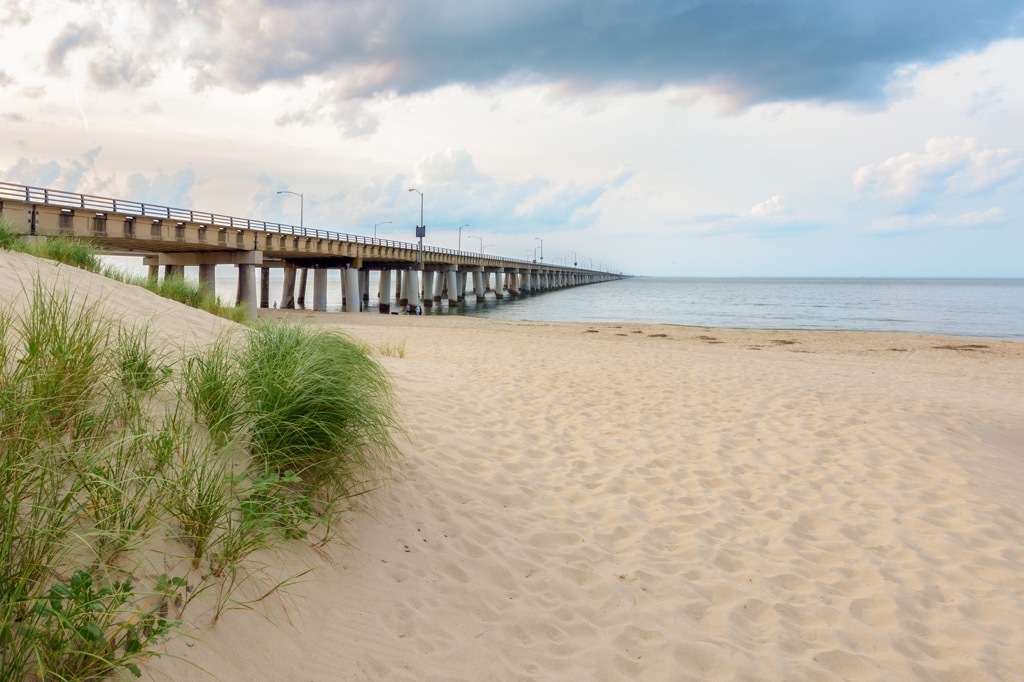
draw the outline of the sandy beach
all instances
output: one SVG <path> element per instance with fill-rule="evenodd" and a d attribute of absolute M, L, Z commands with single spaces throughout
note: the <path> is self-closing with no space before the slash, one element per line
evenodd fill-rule
<path fill-rule="evenodd" d="M 217 625 L 170 638 L 164 655 L 143 667 L 146 680 L 1016 680 L 1024 670 L 1024 515 L 1019 504 L 1024 475 L 1024 343 L 901 334 L 729 330 L 629 324 L 580 324 L 270 310 L 264 315 L 337 328 L 372 344 L 404 344 L 405 355 L 379 358 L 393 378 L 407 439 L 402 466 L 387 486 L 364 499 L 364 513 L 347 516 L 344 542 L 317 549 L 300 544 L 280 558 L 283 574 L 315 567 L 300 583 L 263 601 L 257 611 L 228 611 Z M 42 264 L 47 277 L 63 277 L 153 327 L 175 345 L 205 344 L 229 323 L 87 273 Z M 30 259 L 0 253 L 0 285 L 9 296 L 37 265 Z"/>

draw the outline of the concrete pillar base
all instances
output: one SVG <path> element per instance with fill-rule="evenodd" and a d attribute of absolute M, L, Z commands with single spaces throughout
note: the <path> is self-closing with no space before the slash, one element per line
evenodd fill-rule
<path fill-rule="evenodd" d="M 360 304 L 359 281 L 359 270 L 356 268 L 349 268 L 343 271 L 345 279 L 345 312 L 359 312 L 361 308 Z"/>
<path fill-rule="evenodd" d="M 327 311 L 327 269 L 318 268 L 314 270 L 314 284 L 313 307 L 314 311 Z"/>

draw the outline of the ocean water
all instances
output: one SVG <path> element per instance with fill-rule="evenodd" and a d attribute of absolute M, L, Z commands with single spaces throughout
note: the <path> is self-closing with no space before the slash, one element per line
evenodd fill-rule
<path fill-rule="evenodd" d="M 489 292 L 484 304 L 468 303 L 450 310 L 447 304 L 424 310 L 426 315 L 457 314 L 519 320 L 587 322 L 638 322 L 731 328 L 886 331 L 1024 340 L 1024 279 L 934 279 L 718 278 L 633 278 L 541 293 L 497 302 Z M 230 270 L 218 268 L 218 295 L 233 302 L 235 281 Z M 341 310 L 340 275 L 333 273 L 328 278 L 328 311 Z M 271 300 L 280 298 L 282 282 L 280 274 L 272 271 Z M 371 274 L 370 310 L 377 315 L 376 276 Z M 306 306 L 312 306 L 312 278 L 310 274 Z"/>

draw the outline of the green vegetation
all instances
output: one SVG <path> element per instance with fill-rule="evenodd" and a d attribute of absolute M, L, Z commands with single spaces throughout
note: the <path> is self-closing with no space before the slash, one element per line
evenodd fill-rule
<path fill-rule="evenodd" d="M 263 471 L 283 476 L 293 471 L 301 480 L 300 493 L 317 502 L 320 513 L 330 519 L 337 503 L 362 493 L 375 485 L 375 475 L 388 468 L 395 426 L 388 377 L 361 345 L 346 337 L 280 322 L 254 326 L 238 356 L 239 367 L 244 368 L 240 387 L 243 403 L 256 408 L 247 415 L 250 433 L 251 452 Z"/>
<path fill-rule="evenodd" d="M 280 551 L 290 539 L 325 541 L 339 516 L 350 508 L 346 501 L 381 484 L 394 460 L 396 426 L 388 378 L 360 345 L 338 334 L 279 324 L 235 330 L 210 347 L 174 361 L 151 346 L 146 328 L 123 329 L 93 304 L 84 305 L 66 292 L 51 290 L 37 277 L 23 306 L 0 306 L 0 680 L 97 680 L 125 670 L 135 674 L 163 635 L 179 626 L 183 612 L 210 595 L 207 612 L 214 620 L 227 608 L 247 608 L 267 594 L 242 598 L 239 586 L 267 581 L 264 549 Z M 273 582 L 272 592 L 294 577 Z"/>
<path fill-rule="evenodd" d="M 23 240 L 16 235 L 4 217 L 0 214 L 0 248 L 19 252 L 68 264 L 94 272 L 100 272 L 101 264 L 97 250 L 88 244 L 79 240 L 61 236 L 48 238 L 32 242 Z"/>
<path fill-rule="evenodd" d="M 102 268 L 101 274 L 109 278 L 128 284 L 144 288 L 158 295 L 236 322 L 244 322 L 248 319 L 245 307 L 241 305 L 232 307 L 223 305 L 216 296 L 203 288 L 199 282 L 188 280 L 179 276 L 173 276 L 155 279 L 144 276 L 130 274 L 110 266 Z"/>
<path fill-rule="evenodd" d="M 103 264 L 98 250 L 89 244 L 80 240 L 66 237 L 48 237 L 35 241 L 23 240 L 14 232 L 2 214 L 0 214 L 0 249 L 18 252 L 67 264 L 100 274 L 124 283 L 143 287 L 159 295 L 237 322 L 244 322 L 246 318 L 245 308 L 241 306 L 223 306 L 216 297 L 201 287 L 200 283 L 186 280 L 182 277 L 167 277 L 155 280 L 142 276 L 135 276 Z"/>
<path fill-rule="evenodd" d="M 398 342 L 384 342 L 378 345 L 377 352 L 381 355 L 387 357 L 393 357 L 404 358 L 406 354 L 406 344 L 405 340 Z"/>

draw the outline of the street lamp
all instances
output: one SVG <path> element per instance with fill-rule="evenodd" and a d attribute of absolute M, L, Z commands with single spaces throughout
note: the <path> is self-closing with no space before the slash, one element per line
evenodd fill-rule
<path fill-rule="evenodd" d="M 577 265 L 577 256 L 576 252 L 573 252 L 573 257 L 574 267 L 578 266 Z"/>
<path fill-rule="evenodd" d="M 300 228 L 304 227 L 304 198 L 303 194 L 297 192 L 286 190 L 281 191 L 277 191 L 277 194 L 291 194 L 300 197 Z"/>
<path fill-rule="evenodd" d="M 390 221 L 384 221 L 374 225 L 374 238 L 378 237 L 377 236 L 377 227 L 382 224 L 389 224 L 392 222 Z"/>
<path fill-rule="evenodd" d="M 540 242 L 540 259 L 542 263 L 543 261 L 543 239 L 534 237 L 536 240 Z"/>
<path fill-rule="evenodd" d="M 411 188 L 407 191 L 412 192 L 414 191 L 421 195 L 421 208 L 420 223 L 417 227 L 416 234 L 419 240 L 419 247 L 418 262 L 420 269 L 422 269 L 423 263 L 423 238 L 425 235 L 425 226 L 423 220 L 423 211 L 424 193 L 416 188 Z"/>
<path fill-rule="evenodd" d="M 469 226 L 468 224 L 464 224 L 458 228 L 459 237 L 458 240 L 458 248 L 457 250 L 461 251 L 461 237 L 462 229 L 467 226 Z"/>
<path fill-rule="evenodd" d="M 483 249 L 483 241 L 482 237 L 475 236 L 471 235 L 467 235 L 467 238 L 474 238 L 479 240 L 480 242 L 480 251 L 482 255 Z"/>

